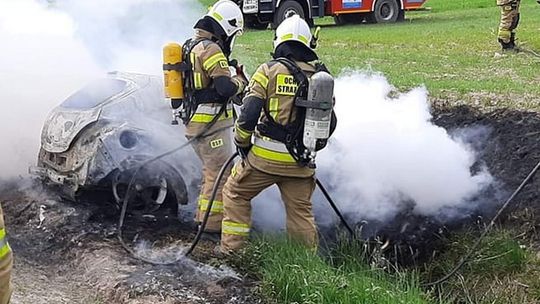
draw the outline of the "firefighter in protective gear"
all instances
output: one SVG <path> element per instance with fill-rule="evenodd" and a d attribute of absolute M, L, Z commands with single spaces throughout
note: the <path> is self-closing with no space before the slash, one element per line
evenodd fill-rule
<path fill-rule="evenodd" d="M 227 0 L 220 0 L 212 7 L 208 13 L 195 24 L 195 36 L 184 44 L 184 48 L 188 47 L 188 53 L 184 52 L 191 64 L 190 76 L 192 80 L 191 92 L 196 109 L 186 125 L 186 137 L 190 139 L 203 133 L 192 145 L 203 164 L 203 178 L 195 221 L 199 223 L 203 220 L 212 191 L 212 187 L 220 169 L 233 152 L 232 136 L 233 116 L 231 98 L 243 93 L 247 81 L 243 75 L 233 75 L 229 63 L 229 58 L 236 36 L 242 34 L 244 21 L 241 10 L 234 2 Z M 220 235 L 223 207 L 221 191 L 224 183 L 224 179 L 213 204 L 205 232 Z"/>
<path fill-rule="evenodd" d="M 299 85 L 284 61 L 293 62 L 308 78 L 316 72 L 316 65 L 309 63 L 319 58 L 310 46 L 312 36 L 308 24 L 296 14 L 282 21 L 276 30 L 273 60 L 260 66 L 251 79 L 247 95 L 244 99 L 240 115 L 235 125 L 235 143 L 243 159 L 235 165 L 223 191 L 224 207 L 224 216 L 222 227 L 221 252 L 227 254 L 243 246 L 250 232 L 251 218 L 251 200 L 263 190 L 274 184 L 278 185 L 286 210 L 286 228 L 290 237 L 314 248 L 318 245 L 318 236 L 313 215 L 311 198 L 315 188 L 314 169 L 298 163 L 283 142 L 271 138 L 262 131 L 269 118 L 281 126 L 295 125 L 299 108 L 294 104 Z"/>
<path fill-rule="evenodd" d="M 7 243 L 5 227 L 4 223 L 3 214 L 1 206 L 0 207 L 0 304 L 5 304 L 9 303 L 11 295 L 12 290 L 11 283 L 11 273 L 13 264 L 12 253 L 9 244 Z"/>
<path fill-rule="evenodd" d="M 497 4 L 501 9 L 501 17 L 498 34 L 498 40 L 501 45 L 503 50 L 514 50 L 516 46 L 515 43 L 515 37 L 516 33 L 515 31 L 519 23 L 520 17 L 519 6 L 520 8 L 520 0 L 497 0 Z"/>

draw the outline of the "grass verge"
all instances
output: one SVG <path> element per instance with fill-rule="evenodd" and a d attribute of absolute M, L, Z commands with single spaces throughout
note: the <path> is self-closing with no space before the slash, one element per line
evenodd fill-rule
<path fill-rule="evenodd" d="M 248 248 L 241 259 L 239 264 L 251 273 L 255 273 L 261 281 L 261 292 L 264 298 L 273 303 L 333 303 L 348 304 L 371 303 L 389 304 L 402 303 L 412 304 L 417 303 L 434 303 L 430 299 L 429 295 L 421 291 L 418 278 L 414 272 L 395 272 L 390 274 L 381 269 L 368 266 L 362 257 L 360 245 L 339 246 L 339 258 L 326 259 L 299 244 L 281 239 L 265 239 L 259 240 Z"/>
<path fill-rule="evenodd" d="M 434 292 L 440 300 L 450 303 L 477 303 L 481 304 L 526 303 L 540 303 L 540 261 L 534 252 L 526 244 L 530 242 L 523 238 L 524 234 L 519 234 L 512 230 L 499 228 L 491 233 L 485 238 L 480 247 L 470 260 L 455 276 L 435 288 Z M 473 244 L 478 236 L 476 232 L 466 231 L 453 234 L 448 240 L 446 249 L 432 260 L 420 267 L 421 276 L 427 280 L 435 280 L 450 271 L 460 260 Z"/>

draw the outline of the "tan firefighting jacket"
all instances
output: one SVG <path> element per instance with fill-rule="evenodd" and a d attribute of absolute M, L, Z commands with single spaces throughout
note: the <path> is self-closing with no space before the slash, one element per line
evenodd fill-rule
<path fill-rule="evenodd" d="M 203 40 L 192 49 L 189 57 L 193 67 L 193 73 L 194 85 L 196 90 L 212 88 L 213 84 L 212 79 L 222 76 L 231 77 L 234 82 L 238 85 L 238 94 L 242 92 L 245 86 L 240 77 L 231 75 L 227 58 L 218 44 L 210 40 L 213 36 L 211 33 L 200 29 L 196 29 L 194 40 Z M 186 136 L 194 136 L 200 133 L 206 125 L 211 122 L 221 109 L 222 103 L 204 103 L 199 105 L 195 113 L 186 127 Z M 221 128 L 232 124 L 233 119 L 232 106 L 229 101 L 225 112 L 221 116 L 213 127 L 213 129 Z M 210 101 L 198 101 L 201 102 L 211 102 Z"/>
<path fill-rule="evenodd" d="M 278 124 L 285 125 L 296 120 L 296 107 L 294 104 L 294 97 L 298 86 L 293 77 L 286 66 L 276 61 L 271 61 L 260 66 L 251 79 L 248 92 L 246 98 L 252 96 L 263 100 L 270 114 Z M 266 137 L 261 136 L 257 129 L 253 130 L 247 130 L 241 127 L 243 126 L 242 114 L 235 125 L 235 139 L 239 146 L 245 146 L 254 143 L 248 155 L 247 161 L 255 168 L 266 173 L 284 176 L 299 177 L 308 177 L 314 175 L 314 170 L 310 168 L 299 166 L 295 160 L 288 151 L 284 144 Z M 315 67 L 310 64 L 302 62 L 295 62 L 306 74 L 309 78 L 315 71 Z M 259 121 L 264 123 L 267 119 L 263 110 L 259 114 Z"/>

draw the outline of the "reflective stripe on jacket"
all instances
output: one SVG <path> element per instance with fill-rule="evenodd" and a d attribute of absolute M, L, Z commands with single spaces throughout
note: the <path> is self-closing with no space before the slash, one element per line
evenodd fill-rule
<path fill-rule="evenodd" d="M 192 66 L 194 85 L 196 90 L 212 88 L 213 84 L 213 79 L 224 76 L 227 77 L 232 77 L 227 58 L 218 44 L 210 40 L 213 37 L 211 33 L 203 30 L 197 29 L 194 39 L 205 39 L 193 47 L 190 55 L 190 59 Z M 206 124 L 210 123 L 219 112 L 223 104 L 219 102 L 212 103 L 213 100 L 203 100 L 204 104 L 200 104 L 195 112 L 186 129 L 186 135 L 191 136 L 195 136 L 204 128 Z M 229 105 L 226 112 L 218 119 L 219 121 L 214 128 L 220 128 L 228 124 L 232 124 L 233 115 L 232 114 L 232 107 Z"/>
<path fill-rule="evenodd" d="M 11 253 L 11 249 L 7 241 L 6 236 L 6 232 L 4 228 L 3 228 L 1 229 L 0 230 L 0 259 L 4 258 L 10 251 Z"/>
<path fill-rule="evenodd" d="M 291 155 L 284 144 L 266 137 L 261 137 L 260 135 L 256 134 L 254 138 L 254 144 L 252 148 L 253 154 L 261 158 L 268 160 L 281 162 L 286 163 L 296 163 L 295 159 Z"/>
<path fill-rule="evenodd" d="M 295 120 L 297 108 L 294 104 L 294 97 L 298 88 L 296 81 L 285 65 L 275 61 L 271 61 L 260 66 L 251 79 L 248 93 L 246 98 L 254 97 L 263 102 L 269 114 L 278 124 L 285 125 Z M 252 166 L 261 171 L 272 174 L 295 177 L 308 177 L 314 174 L 314 169 L 299 166 L 290 154 L 284 144 L 262 136 L 256 128 L 253 130 L 246 127 L 241 114 L 236 124 L 235 141 L 244 146 L 250 142 L 254 144 L 248 156 L 248 160 Z M 304 62 L 295 62 L 309 77 L 316 71 L 314 66 Z M 258 113 L 253 113 L 243 119 L 252 120 L 256 114 L 260 123 L 267 121 L 266 114 L 262 111 Z"/>

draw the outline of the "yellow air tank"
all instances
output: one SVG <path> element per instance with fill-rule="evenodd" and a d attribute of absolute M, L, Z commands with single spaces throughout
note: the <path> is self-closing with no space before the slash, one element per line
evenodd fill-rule
<path fill-rule="evenodd" d="M 178 65 L 182 62 L 182 46 L 177 43 L 170 43 L 165 45 L 163 49 L 163 59 L 164 83 L 165 93 L 166 97 L 175 100 L 181 100 L 184 98 L 183 73 L 178 69 Z"/>

